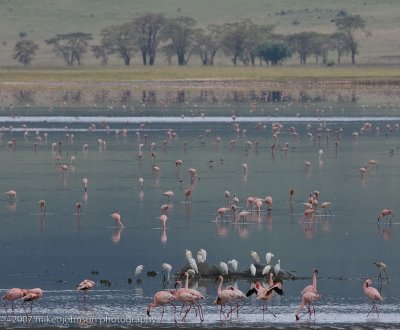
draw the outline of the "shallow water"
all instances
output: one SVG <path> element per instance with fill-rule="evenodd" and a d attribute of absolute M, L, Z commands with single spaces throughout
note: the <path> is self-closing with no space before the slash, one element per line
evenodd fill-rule
<path fill-rule="evenodd" d="M 192 118 L 170 117 L 84 117 L 0 117 L 4 127 L 0 151 L 1 163 L 0 174 L 3 191 L 17 190 L 17 201 L 10 203 L 5 193 L 0 202 L 0 215 L 2 220 L 0 284 L 3 292 L 12 287 L 42 287 L 44 295 L 34 306 L 28 320 L 18 301 L 14 315 L 7 319 L 3 310 L 0 320 L 2 327 L 101 326 L 174 326 L 170 312 L 161 320 L 160 308 L 152 312 L 153 319 L 146 318 L 146 307 L 155 292 L 164 289 L 160 265 L 164 262 L 171 263 L 175 274 L 185 263 L 185 248 L 195 255 L 201 247 L 208 251 L 207 262 L 216 265 L 234 258 L 239 261 L 239 268 L 246 268 L 253 262 L 249 251 L 257 250 L 264 264 L 265 252 L 273 251 L 272 265 L 280 259 L 282 269 L 289 271 L 299 279 L 284 282 L 284 296 L 274 298 L 268 307 L 277 315 L 265 314 L 264 323 L 261 304 L 253 298 L 247 300 L 238 317 L 234 315 L 232 321 L 220 321 L 218 306 L 213 306 L 217 285 L 213 279 L 191 281 L 206 297 L 203 306 L 205 318 L 203 324 L 191 312 L 183 326 L 234 327 L 288 327 L 292 326 L 339 327 L 357 326 L 369 328 L 400 326 L 399 306 L 400 276 L 397 253 L 399 249 L 397 205 L 398 199 L 400 133 L 396 125 L 400 120 L 396 117 L 335 117 L 330 118 L 288 117 L 237 117 L 241 132 L 234 132 L 232 117 L 205 117 Z M 254 212 L 247 221 L 234 221 L 228 213 L 228 221 L 216 219 L 216 210 L 226 204 L 224 193 L 226 189 L 240 198 L 239 209 L 244 209 L 247 196 L 273 196 L 273 211 Z M 316 318 L 302 317 L 300 322 L 294 322 L 294 312 L 300 303 L 302 288 L 311 283 L 312 268 L 319 269 L 318 291 L 323 297 L 315 304 Z M 303 203 L 314 190 L 320 191 L 320 202 L 330 201 L 332 214 L 320 215 L 311 220 L 303 219 Z M 362 284 L 366 277 L 372 277 L 374 287 L 380 287 L 384 302 L 379 305 L 379 317 L 373 313 L 367 318 L 371 305 L 363 295 Z M 160 225 L 161 205 L 168 202 L 162 193 L 167 190 L 175 192 L 170 204 L 166 231 Z M 76 285 L 86 277 L 99 283 L 84 302 L 82 292 L 75 292 Z M 390 282 L 379 283 L 373 261 L 382 260 L 387 264 Z M 393 208 L 394 214 L 391 222 L 376 220 L 382 208 Z M 273 140 L 271 123 L 278 121 L 284 125 L 277 141 Z M 154 164 L 161 168 L 159 174 L 153 172 L 150 145 L 153 141 L 157 146 Z M 117 227 L 109 214 L 119 210 L 125 229 Z M 295 188 L 296 203 L 290 209 L 288 191 L 291 186 Z M 133 272 L 138 264 L 145 265 L 138 284 Z M 251 287 L 249 279 L 236 282 L 244 293 Z M 185 204 L 183 190 L 192 187 L 192 201 Z M 61 171 L 55 158 L 59 152 L 62 157 L 60 163 L 69 164 L 66 172 Z M 197 168 L 198 177 L 192 184 L 187 168 Z M 39 213 L 39 199 L 46 199 L 46 214 Z M 139 142 L 144 144 L 142 164 L 137 158 Z M 80 200 L 83 204 L 82 213 L 78 215 L 74 204 Z M 88 192 L 84 193 L 82 180 L 86 176 L 89 180 Z M 367 121 L 372 123 L 372 130 L 359 130 Z M 378 160 L 377 169 L 368 165 L 368 159 Z M 368 166 L 367 175 L 360 176 L 359 167 Z M 312 171 L 305 171 L 305 160 L 311 161 Z M 169 128 L 178 134 L 175 138 L 166 136 Z M 174 165 L 177 159 L 184 160 L 181 170 Z M 138 186 L 138 177 L 144 177 L 144 189 Z M 244 176 L 242 168 L 244 162 L 248 163 L 248 173 Z M 147 276 L 146 271 L 157 271 L 155 278 Z M 16 142 L 15 149 L 6 143 L 14 138 Z M 105 148 L 99 147 L 98 140 L 106 141 Z M 273 154 L 269 145 L 275 142 L 276 148 Z M 125 127 L 128 131 L 125 138 L 121 132 Z M 280 150 L 286 143 L 287 152 Z M 360 133 L 356 139 L 352 132 Z M 324 154 L 318 158 L 320 148 Z M 77 158 L 72 164 L 71 155 Z"/>

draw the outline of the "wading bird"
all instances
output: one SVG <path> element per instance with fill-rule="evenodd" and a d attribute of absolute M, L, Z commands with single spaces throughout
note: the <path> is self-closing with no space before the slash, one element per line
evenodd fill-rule
<path fill-rule="evenodd" d="M 365 295 L 372 303 L 372 308 L 367 315 L 367 317 L 369 316 L 371 312 L 375 309 L 376 312 L 379 317 L 378 309 L 376 303 L 378 301 L 384 302 L 378 290 L 374 288 L 371 286 L 372 282 L 372 280 L 368 278 L 364 283 L 363 286 L 363 290 Z"/>
<path fill-rule="evenodd" d="M 156 292 L 153 298 L 153 302 L 147 305 L 147 314 L 150 318 L 151 317 L 150 312 L 151 308 L 162 306 L 162 310 L 161 321 L 163 317 L 164 314 L 165 306 L 165 305 L 169 305 L 173 307 L 174 311 L 174 322 L 177 323 L 176 318 L 176 307 L 172 302 L 176 300 L 175 296 L 170 292 L 168 291 L 159 291 L 157 292 Z"/>
<path fill-rule="evenodd" d="M 83 291 L 84 293 L 84 300 L 86 300 L 87 296 L 87 292 L 93 288 L 94 288 L 96 284 L 95 283 L 94 281 L 88 279 L 84 279 L 77 287 L 78 292 L 79 291 Z"/>

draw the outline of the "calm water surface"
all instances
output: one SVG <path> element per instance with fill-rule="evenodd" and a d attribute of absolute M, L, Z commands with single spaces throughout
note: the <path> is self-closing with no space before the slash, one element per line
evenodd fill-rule
<path fill-rule="evenodd" d="M 266 313 L 263 321 L 262 306 L 254 297 L 247 300 L 238 317 L 229 322 L 219 320 L 219 308 L 212 304 L 216 296 L 217 284 L 214 279 L 192 280 L 191 286 L 201 291 L 207 299 L 202 303 L 206 320 L 201 324 L 192 312 L 182 327 L 286 327 L 290 326 L 392 328 L 400 326 L 399 302 L 400 292 L 398 190 L 400 183 L 400 135 L 397 117 L 363 118 L 334 117 L 327 120 L 315 119 L 307 129 L 310 118 L 237 117 L 240 132 L 234 132 L 231 117 L 189 119 L 156 117 L 149 120 L 138 118 L 41 118 L 37 119 L 1 117 L 3 132 L 0 148 L 2 191 L 17 190 L 17 201 L 11 204 L 4 193 L 0 201 L 2 228 L 0 235 L 0 279 L 2 295 L 10 287 L 43 288 L 44 295 L 34 306 L 28 322 L 19 301 L 15 305 L 15 314 L 6 320 L 4 309 L 0 317 L 1 327 L 85 327 L 174 326 L 171 313 L 167 313 L 161 322 L 161 309 L 154 309 L 151 320 L 146 317 L 146 307 L 155 292 L 163 289 L 160 263 L 169 262 L 176 273 L 185 263 L 185 248 L 195 255 L 200 248 L 208 250 L 207 262 L 216 265 L 234 258 L 239 261 L 239 268 L 246 268 L 253 262 L 249 251 L 258 251 L 264 263 L 265 252 L 272 251 L 275 255 L 271 263 L 281 262 L 281 268 L 294 274 L 298 279 L 285 281 L 283 297 L 274 297 L 269 307 L 277 316 Z M 225 190 L 238 194 L 240 210 L 249 196 L 273 196 L 273 211 L 256 213 L 243 223 L 232 221 L 232 213 L 227 214 L 229 221 L 216 221 L 216 210 L 226 205 Z M 296 324 L 293 315 L 301 300 L 300 289 L 311 283 L 312 268 L 319 269 L 318 290 L 323 296 L 316 304 L 316 317 L 310 320 L 305 316 Z M 303 219 L 303 203 L 314 190 L 320 191 L 320 202 L 332 201 L 332 214 L 317 217 L 310 221 Z M 374 286 L 380 288 L 385 301 L 378 306 L 380 315 L 366 315 L 372 306 L 363 294 L 362 285 L 366 277 L 372 277 Z M 167 202 L 163 194 L 167 189 L 174 192 L 168 213 L 167 230 L 162 230 L 160 223 L 161 205 Z M 76 292 L 76 285 L 87 277 L 99 283 L 84 302 L 82 292 Z M 387 264 L 390 281 L 379 284 L 373 261 L 382 260 Z M 393 208 L 392 223 L 376 220 L 382 208 Z M 125 229 L 116 227 L 110 214 L 119 210 Z M 276 120 L 284 126 L 274 142 L 271 123 Z M 161 168 L 158 176 L 152 169 L 151 142 L 156 144 L 154 164 Z M 243 279 L 235 283 L 244 293 L 249 289 L 251 279 Z M 288 191 L 291 186 L 295 188 L 295 206 L 290 209 Z M 58 152 L 69 169 L 63 173 L 56 162 Z M 187 168 L 196 168 L 198 177 L 192 185 Z M 137 284 L 134 271 L 139 263 L 145 266 Z M 192 188 L 192 201 L 185 204 L 183 191 Z M 47 207 L 45 215 L 40 214 L 38 202 L 45 198 Z M 142 164 L 137 158 L 139 142 L 144 144 Z M 84 176 L 89 180 L 88 192 L 84 193 L 82 183 Z M 366 121 L 371 121 L 373 129 L 360 131 Z M 83 202 L 82 214 L 78 215 L 75 208 L 77 202 Z M 376 170 L 367 163 L 371 158 L 379 162 Z M 311 161 L 312 171 L 305 172 L 305 160 Z M 368 166 L 366 175 L 360 176 L 359 167 Z M 184 160 L 181 170 L 174 165 L 177 159 Z M 144 177 L 144 189 L 138 186 L 138 177 Z M 16 142 L 15 150 L 6 144 L 14 138 Z M 243 174 L 242 163 L 248 163 L 248 174 Z M 167 136 L 168 129 L 176 133 L 176 138 Z M 147 271 L 157 271 L 156 277 L 147 276 Z M 106 148 L 99 147 L 98 139 L 106 142 Z M 126 136 L 114 132 L 126 128 Z M 337 131 L 341 131 L 338 144 L 335 144 Z M 320 160 L 317 153 L 321 148 L 324 152 Z M 35 136 L 41 136 L 35 148 Z M 287 152 L 280 150 L 288 142 Z M 275 153 L 269 148 L 275 142 Z M 352 132 L 360 133 L 356 139 Z"/>

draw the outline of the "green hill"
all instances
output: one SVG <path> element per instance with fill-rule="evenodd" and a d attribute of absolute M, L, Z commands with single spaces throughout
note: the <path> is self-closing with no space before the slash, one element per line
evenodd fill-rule
<path fill-rule="evenodd" d="M 250 17 L 255 23 L 274 24 L 276 33 L 288 34 L 303 31 L 313 31 L 329 33 L 335 31 L 335 25 L 332 21 L 341 10 L 351 14 L 359 14 L 366 20 L 367 29 L 373 34 L 368 38 L 362 34 L 358 35 L 360 42 L 358 64 L 387 64 L 400 63 L 400 51 L 398 39 L 400 32 L 399 16 L 400 10 L 400 1 L 396 0 L 252 0 L 241 0 L 0 0 L 0 66 L 17 66 L 17 62 L 12 60 L 11 55 L 20 32 L 25 32 L 28 38 L 39 44 L 40 50 L 32 66 L 64 66 L 62 60 L 55 57 L 50 46 L 46 45 L 43 40 L 51 37 L 58 33 L 81 32 L 93 33 L 96 43 L 101 29 L 108 26 L 129 21 L 136 15 L 148 12 L 161 12 L 169 16 L 190 16 L 197 20 L 198 26 L 202 27 L 210 23 L 222 23 Z M 98 62 L 89 53 L 84 61 L 85 65 L 97 64 Z M 215 63 L 221 65 L 230 65 L 226 58 L 220 57 Z M 134 65 L 140 65 L 139 55 L 132 60 Z M 113 59 L 110 64 L 123 65 L 117 59 Z M 344 58 L 343 64 L 350 63 L 349 58 Z M 156 64 L 164 64 L 160 56 Z M 292 62 L 297 64 L 297 58 L 293 58 Z M 189 64 L 199 64 L 192 60 Z"/>

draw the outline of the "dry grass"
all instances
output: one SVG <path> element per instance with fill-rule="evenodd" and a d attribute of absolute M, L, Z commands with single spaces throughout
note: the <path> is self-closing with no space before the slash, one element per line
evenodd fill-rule
<path fill-rule="evenodd" d="M 249 80 L 278 82 L 318 80 L 332 80 L 339 81 L 343 80 L 360 81 L 379 81 L 383 82 L 400 79 L 400 68 L 393 66 L 357 66 L 335 67 L 274 67 L 179 67 L 158 67 L 95 67 L 76 69 L 0 69 L 0 83 L 7 83 L 22 84 L 29 83 L 56 83 L 91 82 L 95 83 L 108 82 L 166 81 L 187 80 Z"/>

